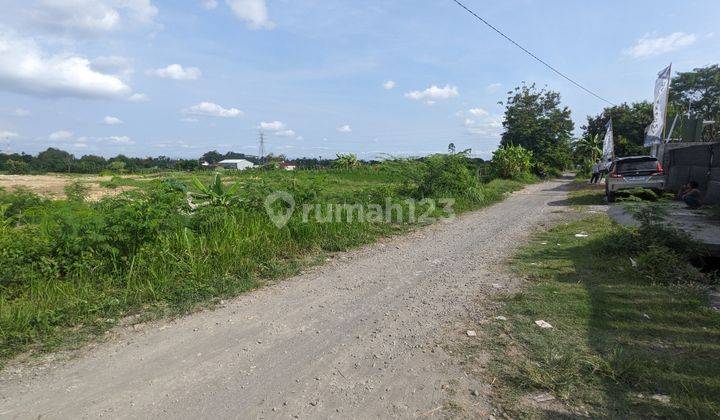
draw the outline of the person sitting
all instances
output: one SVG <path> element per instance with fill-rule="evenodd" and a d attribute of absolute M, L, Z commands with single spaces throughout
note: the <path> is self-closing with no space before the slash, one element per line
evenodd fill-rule
<path fill-rule="evenodd" d="M 683 201 L 687 204 L 688 208 L 695 209 L 699 208 L 702 204 L 702 194 L 699 189 L 699 184 L 693 180 L 689 185 L 690 189 L 683 195 Z"/>
<path fill-rule="evenodd" d="M 683 184 L 678 191 L 676 198 L 677 201 L 683 201 L 683 198 L 687 192 L 691 189 L 689 183 L 687 184 Z"/>

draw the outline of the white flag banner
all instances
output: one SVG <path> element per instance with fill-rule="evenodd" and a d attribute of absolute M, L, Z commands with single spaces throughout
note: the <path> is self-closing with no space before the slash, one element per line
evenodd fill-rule
<path fill-rule="evenodd" d="M 652 124 L 647 128 L 644 146 L 648 147 L 662 142 L 663 131 L 665 127 L 665 120 L 667 108 L 669 90 L 671 81 L 671 64 L 660 72 L 655 86 L 654 117 Z"/>
<path fill-rule="evenodd" d="M 610 119 L 606 126 L 606 132 L 603 144 L 603 148 L 602 163 L 605 168 L 609 168 L 614 156 L 614 149 L 613 128 L 612 119 Z"/>

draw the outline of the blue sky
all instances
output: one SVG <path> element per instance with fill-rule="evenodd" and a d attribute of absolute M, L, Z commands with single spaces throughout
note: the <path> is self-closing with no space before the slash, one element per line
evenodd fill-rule
<path fill-rule="evenodd" d="M 450 140 L 460 149 L 472 148 L 474 154 L 487 158 L 499 143 L 503 108 L 497 105 L 511 88 L 526 80 L 562 93 L 563 103 L 571 107 L 578 130 L 588 114 L 600 113 L 604 104 L 563 80 L 488 29 L 450 0 L 396 0 L 364 2 L 341 0 L 0 0 L 0 148 L 35 153 L 52 145 L 77 154 L 195 157 L 209 150 L 257 153 L 258 129 L 265 131 L 268 151 L 289 156 L 333 156 L 337 152 L 353 152 L 366 159 L 384 154 L 417 155 L 445 151 Z M 549 62 L 614 103 L 650 99 L 656 73 L 672 61 L 677 72 L 718 62 L 720 4 L 716 1 L 637 1 L 517 0 L 498 2 L 466 0 L 466 5 Z"/>

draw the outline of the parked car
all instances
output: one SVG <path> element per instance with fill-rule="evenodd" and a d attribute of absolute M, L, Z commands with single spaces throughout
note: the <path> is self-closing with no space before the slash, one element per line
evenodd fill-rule
<path fill-rule="evenodd" d="M 608 202 L 614 202 L 617 191 L 638 188 L 647 188 L 658 192 L 663 190 L 665 185 L 665 180 L 663 168 L 657 158 L 650 156 L 632 156 L 630 157 L 617 158 L 610 166 L 608 175 L 606 178 L 606 194 Z"/>

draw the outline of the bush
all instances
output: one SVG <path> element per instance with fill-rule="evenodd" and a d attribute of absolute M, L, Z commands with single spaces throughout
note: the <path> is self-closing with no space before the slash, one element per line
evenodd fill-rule
<path fill-rule="evenodd" d="M 533 156 L 531 151 L 527 150 L 521 146 L 516 146 L 508 145 L 497 149 L 493 154 L 491 165 L 491 170 L 495 176 L 506 179 L 521 179 L 529 175 L 533 166 L 532 159 Z"/>
<path fill-rule="evenodd" d="M 11 160 L 5 161 L 5 170 L 10 174 L 15 174 L 19 175 L 31 173 L 31 168 L 29 164 L 23 161 Z"/>

